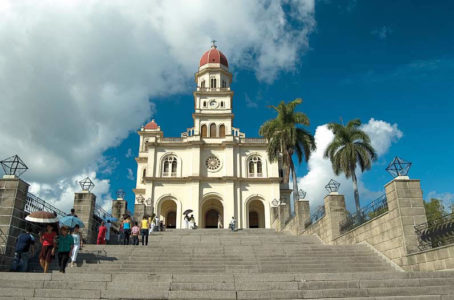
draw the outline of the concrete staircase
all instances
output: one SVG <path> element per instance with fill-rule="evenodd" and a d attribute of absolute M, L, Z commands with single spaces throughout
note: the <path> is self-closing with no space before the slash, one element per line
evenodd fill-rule
<path fill-rule="evenodd" d="M 149 246 L 87 245 L 80 254 L 78 267 L 67 268 L 67 274 L 62 274 L 55 271 L 49 274 L 31 273 L 0 273 L 0 299 L 56 298 L 115 299 L 333 299 L 454 299 L 454 272 L 412 273 L 398 272 L 365 246 L 333 246 L 323 245 L 313 236 L 296 237 L 261 229 L 242 230 L 235 232 L 224 230 L 200 230 L 178 230 L 156 233 L 150 236 Z M 32 267 L 39 270 L 35 262 Z M 56 263 L 51 267 L 56 270 Z"/>

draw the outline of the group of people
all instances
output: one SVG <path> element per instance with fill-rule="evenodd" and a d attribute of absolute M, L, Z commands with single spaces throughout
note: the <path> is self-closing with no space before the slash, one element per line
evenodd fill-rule
<path fill-rule="evenodd" d="M 78 253 L 82 245 L 82 237 L 78 225 L 75 226 L 71 232 L 70 228 L 66 226 L 59 226 L 55 224 L 47 224 L 45 232 L 39 233 L 39 241 L 42 245 L 39 257 L 39 262 L 45 274 L 47 272 L 50 264 L 54 257 L 57 257 L 60 272 L 64 273 L 68 262 L 71 261 L 71 268 L 76 262 Z M 19 235 L 16 241 L 15 256 L 12 269 L 15 271 L 20 271 L 24 272 L 28 271 L 28 260 L 35 255 L 35 237 L 33 236 L 31 226 L 27 226 L 26 232 Z"/>
<path fill-rule="evenodd" d="M 189 214 L 186 214 L 184 218 L 186 229 L 195 229 L 197 228 L 197 224 L 196 224 L 194 216 L 191 213 L 190 217 Z"/>

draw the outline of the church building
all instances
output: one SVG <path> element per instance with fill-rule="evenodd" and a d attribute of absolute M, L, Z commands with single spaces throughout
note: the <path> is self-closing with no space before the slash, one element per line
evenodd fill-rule
<path fill-rule="evenodd" d="M 185 228 L 183 211 L 191 209 L 197 224 L 201 228 L 217 228 L 219 218 L 226 229 L 233 215 L 237 219 L 237 228 L 271 228 L 271 204 L 274 199 L 280 199 L 280 182 L 278 162 L 269 162 L 266 151 L 267 141 L 262 138 L 248 138 L 237 128 L 233 126 L 233 97 L 234 93 L 231 89 L 232 78 L 226 56 L 213 44 L 210 49 L 202 55 L 198 70 L 195 74 L 194 109 L 192 114 L 194 125 L 181 133 L 181 137 L 166 137 L 157 122 L 153 120 L 138 131 L 140 138 L 139 154 L 136 160 L 138 165 L 135 195 L 135 216 L 156 213 L 168 228 Z"/>

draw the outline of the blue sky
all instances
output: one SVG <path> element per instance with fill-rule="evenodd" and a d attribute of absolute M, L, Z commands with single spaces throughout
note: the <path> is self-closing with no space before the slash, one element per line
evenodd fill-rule
<path fill-rule="evenodd" d="M 364 174 L 364 183 L 376 191 L 392 178 L 383 170 L 395 155 L 414 162 L 410 173 L 411 178 L 420 179 L 426 196 L 431 191 L 439 194 L 453 193 L 452 184 L 454 179 L 451 155 L 454 151 L 453 128 L 452 123 L 454 104 L 454 19 L 452 15 L 454 4 L 442 0 L 437 3 L 424 1 L 392 1 L 385 4 L 381 1 L 318 1 L 316 7 L 317 30 L 310 36 L 310 51 L 301 56 L 294 71 L 280 73 L 276 81 L 270 84 L 257 81 L 254 73 L 237 65 L 233 66 L 234 80 L 232 88 L 235 92 L 234 100 L 235 126 L 239 127 L 250 137 L 258 136 L 258 129 L 264 121 L 274 116 L 273 111 L 266 106 L 276 104 L 281 100 L 289 101 L 300 96 L 304 100 L 301 110 L 307 114 L 311 121 L 310 131 L 315 132 L 315 127 L 329 122 L 359 118 L 365 123 L 371 118 L 397 124 L 404 136 L 393 144 L 386 155 L 376 162 L 372 170 Z M 193 99 L 191 92 L 193 87 L 189 87 L 184 93 L 170 97 L 149 99 L 156 107 L 155 119 L 167 136 L 177 136 L 192 124 Z M 132 133 L 117 147 L 106 151 L 106 156 L 119 158 L 119 165 L 111 177 L 112 191 L 123 187 L 131 199 L 135 181 L 126 180 L 127 169 L 137 170 L 134 158 L 125 158 L 128 148 L 137 156 L 138 134 Z M 304 176 L 308 166 L 303 162 L 298 168 L 298 176 Z M 222 40 L 218 45 L 222 52 Z"/>
<path fill-rule="evenodd" d="M 310 130 L 321 144 L 328 136 L 323 124 L 360 117 L 382 153 L 371 169 L 361 177 L 360 193 L 363 205 L 384 191 L 382 186 L 392 178 L 383 170 L 395 155 L 413 162 L 410 178 L 421 179 L 425 197 L 442 197 L 447 205 L 454 200 L 452 154 L 454 150 L 452 129 L 454 85 L 454 3 L 450 1 L 300 0 L 250 1 L 159 1 L 137 0 L 134 4 L 102 0 L 65 2 L 52 0 L 21 2 L 10 0 L 0 4 L 0 88 L 3 92 L 0 105 L 5 110 L 0 121 L 1 158 L 18 153 L 31 168 L 23 177 L 32 184 L 30 191 L 66 210 L 71 207 L 78 180 L 90 175 L 97 185 L 94 191 L 107 209 L 117 189 L 123 188 L 132 207 L 135 182 L 136 165 L 139 138 L 135 131 L 154 117 L 167 137 L 178 136 L 192 125 L 194 74 L 201 56 L 214 38 L 228 59 L 233 77 L 235 125 L 250 137 L 256 137 L 261 124 L 274 116 L 274 111 L 266 106 L 300 97 L 304 101 L 300 108 L 311 120 Z M 332 175 L 315 153 L 310 162 L 298 166 L 298 178 L 314 205 L 322 203 L 324 182 Z M 351 209 L 351 182 L 339 177 L 348 205 Z"/>

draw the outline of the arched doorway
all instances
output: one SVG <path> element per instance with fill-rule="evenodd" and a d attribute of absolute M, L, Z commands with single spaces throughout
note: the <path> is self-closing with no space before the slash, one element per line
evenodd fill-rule
<path fill-rule="evenodd" d="M 167 228 L 176 228 L 176 211 L 171 211 L 167 213 L 166 222 L 166 224 L 165 222 Z"/>
<path fill-rule="evenodd" d="M 201 211 L 202 211 L 200 223 L 202 228 L 217 228 L 218 226 L 218 220 L 220 217 L 223 222 L 224 218 L 224 215 L 222 202 L 219 199 L 213 198 L 204 201 L 202 207 Z"/>
<path fill-rule="evenodd" d="M 165 199 L 160 205 L 160 210 L 159 217 L 161 221 L 165 224 L 167 228 L 176 228 L 177 218 L 177 205 L 175 201 L 171 199 Z"/>
<path fill-rule="evenodd" d="M 253 200 L 248 203 L 248 227 L 251 228 L 265 228 L 265 209 L 262 201 L 255 199 L 257 200 Z"/>

